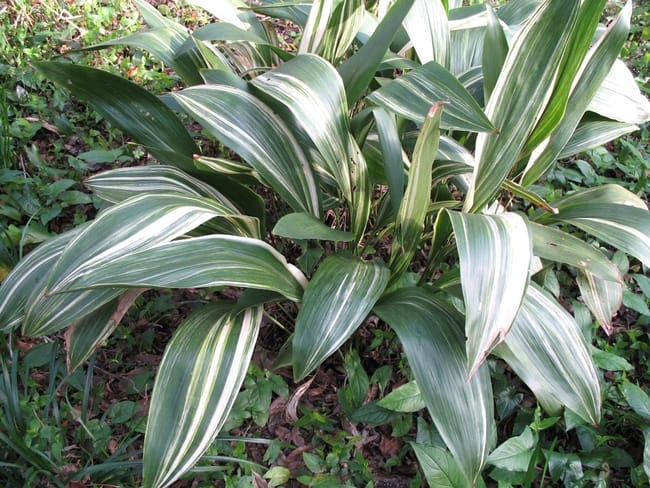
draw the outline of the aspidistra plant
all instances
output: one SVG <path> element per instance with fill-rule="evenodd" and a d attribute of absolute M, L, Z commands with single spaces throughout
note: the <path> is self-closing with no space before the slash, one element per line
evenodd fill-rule
<path fill-rule="evenodd" d="M 600 422 L 600 388 L 590 349 L 574 318 L 533 278 L 544 260 L 574 267 L 585 303 L 606 330 L 621 301 L 623 281 L 618 269 L 599 249 L 579 237 L 586 233 L 650 265 L 650 215 L 641 198 L 614 184 L 577 192 L 547 203 L 533 185 L 558 159 L 617 137 L 650 118 L 650 108 L 616 58 L 630 27 L 630 2 L 604 30 L 598 27 L 605 0 L 511 1 L 499 9 L 461 8 L 459 1 L 396 0 L 381 18 L 364 9 L 360 0 L 291 5 L 266 2 L 248 9 L 237 0 L 195 1 L 221 20 L 191 33 L 138 0 L 149 29 L 117 41 L 149 50 L 174 69 L 188 87 L 159 99 L 134 84 L 101 71 L 64 63 L 39 63 L 38 70 L 85 101 L 144 146 L 161 164 L 108 171 L 88 179 L 88 187 L 108 205 L 95 220 L 40 245 L 15 268 L 0 287 L 0 326 L 6 331 L 19 327 L 27 335 L 46 335 L 67 327 L 68 367 L 78 367 L 115 328 L 124 312 L 145 288 L 244 287 L 240 300 L 208 304 L 193 311 L 168 344 L 155 385 L 145 437 L 143 487 L 167 487 L 196 463 L 223 426 L 248 366 L 267 301 L 290 300 L 300 305 L 290 343 L 295 380 L 305 379 L 373 313 L 394 328 L 405 350 L 420 393 L 445 446 L 416 448 L 417 456 L 426 456 L 432 486 L 476 487 L 496 441 L 492 392 L 486 358 L 498 356 L 530 387 L 543 407 L 553 414 L 564 406 L 588 423 Z M 253 187 L 267 186 L 287 207 L 270 232 L 286 239 L 337 242 L 314 270 L 299 268 L 263 239 L 270 215 Z M 297 53 L 283 50 L 276 33 L 256 17 L 255 12 L 289 19 L 303 29 Z M 176 114 L 180 111 L 201 124 L 205 132 L 238 155 L 203 154 Z M 459 276 L 434 281 L 442 261 L 457 257 Z M 516 211 L 501 198 L 506 193 L 530 204 L 529 212 Z M 324 224 L 326 211 L 338 215 L 337 226 Z M 458 190 L 452 197 L 447 181 Z"/>

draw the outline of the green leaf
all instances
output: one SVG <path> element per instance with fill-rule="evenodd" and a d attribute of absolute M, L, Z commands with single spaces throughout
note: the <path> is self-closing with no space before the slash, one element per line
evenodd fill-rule
<path fill-rule="evenodd" d="M 464 339 L 462 331 L 462 318 L 447 304 L 422 288 L 411 287 L 400 289 L 385 296 L 375 307 L 376 314 L 395 330 L 402 344 L 415 378 L 435 426 L 471 485 L 477 480 L 496 437 L 493 415 L 493 403 L 492 390 L 487 366 L 482 365 L 471 379 L 467 380 L 466 358 L 464 350 Z"/>
<path fill-rule="evenodd" d="M 495 128 L 472 96 L 465 88 L 447 69 L 435 62 L 431 61 L 394 80 L 388 82 L 368 96 L 368 102 L 384 107 L 400 116 L 419 123 L 424 121 L 430 107 L 435 104 L 448 101 L 442 116 L 441 126 L 446 129 L 454 129 L 479 132 L 496 130 Z"/>
<path fill-rule="evenodd" d="M 545 409 L 553 411 L 563 404 L 586 421 L 596 425 L 600 419 L 600 387 L 598 377 L 585 340 L 576 322 L 551 296 L 532 282 L 528 288 L 523 304 L 512 328 L 502 344 L 494 350 L 495 354 L 503 358 L 521 379 L 529 386 Z"/>
<path fill-rule="evenodd" d="M 590 51 L 587 58 L 587 63 L 569 97 L 565 114 L 561 121 L 543 144 L 543 150 L 532 155 L 525 170 L 522 180 L 522 184 L 529 185 L 538 179 L 555 161 L 570 140 L 590 102 L 605 79 L 606 75 L 619 53 L 629 30 L 631 11 L 631 4 L 627 5 L 607 32 Z M 612 103 L 613 99 L 608 99 L 608 104 Z M 585 8 L 589 5 L 584 3 Z"/>
<path fill-rule="evenodd" d="M 132 289 L 127 291 L 117 299 L 109 302 L 71 325 L 67 330 L 65 335 L 66 343 L 66 357 L 67 369 L 69 373 L 75 370 L 85 362 L 90 356 L 110 335 L 118 326 L 122 318 L 137 298 L 145 290 L 141 289 Z"/>
<path fill-rule="evenodd" d="M 97 69 L 67 63 L 47 62 L 34 63 L 38 70 L 48 79 L 69 90 L 75 95 L 90 105 L 113 125 L 134 138 L 137 142 L 147 146 L 148 150 L 163 163 L 173 165 L 192 173 L 194 169 L 191 156 L 201 152 L 178 117 L 162 102 L 155 96 L 137 85 L 122 78 Z M 169 156 L 176 153 L 176 157 Z"/>
<path fill-rule="evenodd" d="M 387 177 L 390 193 L 391 208 L 396 216 L 401 202 L 403 198 L 405 181 L 404 172 L 404 163 L 405 155 L 401 143 L 396 121 L 394 115 L 388 113 L 382 108 L 373 109 L 373 114 L 376 125 L 384 172 Z"/>
<path fill-rule="evenodd" d="M 156 488 L 168 486 L 191 468 L 212 443 L 228 416 L 244 378 L 251 359 L 263 314 L 262 307 L 247 309 L 235 316 L 229 314 L 231 305 L 227 303 L 214 303 L 203 307 L 190 316 L 175 333 L 168 345 L 160 365 L 152 395 L 150 411 L 146 428 L 143 459 L 143 487 Z"/>
<path fill-rule="evenodd" d="M 292 239 L 311 239 L 328 240 L 342 242 L 348 242 L 355 239 L 352 233 L 330 228 L 321 221 L 309 214 L 303 213 L 292 213 L 284 216 L 278 221 L 272 231 L 273 234 Z"/>
<path fill-rule="evenodd" d="M 392 391 L 385 397 L 378 401 L 378 405 L 389 410 L 406 413 L 419 411 L 426 407 L 426 406 L 416 382 L 415 381 L 411 381 Z"/>
<path fill-rule="evenodd" d="M 548 99 L 554 88 L 557 72 L 577 17 L 580 0 L 549 0 L 541 5 L 516 36 L 506 58 L 501 72 L 485 110 L 487 116 L 498 130 L 498 134 L 479 133 L 476 144 L 476 165 L 473 181 L 465 203 L 465 209 L 474 212 L 479 211 L 497 195 L 504 181 L 517 161 L 531 131 L 545 109 Z"/>
<path fill-rule="evenodd" d="M 650 316 L 650 310 L 648 307 L 647 297 L 642 297 L 628 289 L 623 289 L 623 304 L 628 308 L 635 311 L 641 315 Z"/>
<path fill-rule="evenodd" d="M 446 10 L 440 0 L 416 0 L 403 22 L 404 27 L 412 43 L 419 60 L 423 64 L 434 61 L 443 66 L 448 66 L 450 45 L 450 33 Z"/>
<path fill-rule="evenodd" d="M 295 211 L 310 213 L 320 219 L 320 195 L 312 169 L 302 150 L 285 124 L 270 108 L 248 93 L 238 88 L 222 85 L 206 85 L 199 87 L 194 87 L 174 93 L 174 97 L 185 110 L 201 124 L 208 132 L 236 152 L 257 171 L 261 178 L 280 194 Z"/>
<path fill-rule="evenodd" d="M 622 276 L 616 265 L 609 260 L 602 252 L 580 239 L 568 233 L 552 227 L 531 223 L 530 228 L 532 232 L 534 254 L 542 258 L 570 265 L 588 272 L 602 279 L 622 283 Z"/>
<path fill-rule="evenodd" d="M 644 437 L 645 443 L 644 441 L 643 464 L 643 468 L 646 476 L 650 477 L 650 426 L 645 425 L 642 429 Z"/>
<path fill-rule="evenodd" d="M 524 472 L 528 470 L 531 458 L 537 441 L 530 427 L 526 426 L 523 433 L 518 436 L 509 438 L 494 450 L 488 458 L 488 462 L 496 467 L 510 471 L 515 471 Z"/>
<path fill-rule="evenodd" d="M 100 265 L 93 266 L 92 273 L 81 276 L 71 285 L 78 288 L 131 287 L 195 288 L 221 286 L 236 286 L 277 292 L 294 301 L 300 300 L 306 280 L 300 271 L 292 265 L 287 263 L 284 257 L 264 241 L 245 237 L 221 235 L 211 235 L 162 243 L 142 250 L 133 250 Z"/>
<path fill-rule="evenodd" d="M 410 444 L 416 455 L 421 469 L 429 486 L 439 488 L 468 488 L 474 485 L 469 483 L 457 461 L 449 452 L 441 448 L 412 442 Z"/>
<path fill-rule="evenodd" d="M 584 270 L 578 274 L 576 280 L 583 300 L 604 330 L 609 336 L 613 331 L 612 322 L 612 318 L 620 308 L 623 298 L 623 287 L 622 280 L 612 281 L 602 278 L 594 274 L 587 270 Z"/>
<path fill-rule="evenodd" d="M 646 392 L 638 386 L 630 382 L 626 381 L 621 384 L 621 390 L 626 400 L 635 413 L 640 416 L 646 421 L 650 422 L 650 398 Z"/>
<path fill-rule="evenodd" d="M 526 219 L 515 213 L 508 213 L 501 215 L 476 215 L 447 211 L 453 227 L 459 256 L 462 287 L 466 312 L 465 327 L 468 373 L 470 377 L 484 361 L 492 349 L 506 337 L 518 313 L 526 292 L 532 259 L 532 240 Z"/>
<path fill-rule="evenodd" d="M 293 339 L 293 360 L 294 376 L 298 381 L 310 373 L 345 342 L 363 321 L 385 289 L 389 278 L 389 270 L 379 261 L 371 261 L 365 262 L 353 257 L 338 255 L 333 255 L 324 260 L 306 289 L 296 321 Z"/>
<path fill-rule="evenodd" d="M 396 0 L 388 11 L 371 36 L 357 52 L 336 68 L 344 83 L 348 105 L 353 106 L 364 93 L 374 76 L 376 70 L 380 64 L 389 48 L 394 36 L 415 0 Z"/>
<path fill-rule="evenodd" d="M 417 140 L 408 177 L 408 183 L 395 223 L 395 229 L 389 265 L 391 269 L 393 278 L 398 278 L 409 266 L 421 239 L 428 207 L 431 199 L 432 169 L 433 162 L 439 146 L 439 128 L 442 112 L 442 103 L 431 106 Z"/>
<path fill-rule="evenodd" d="M 591 351 L 592 358 L 597 366 L 606 371 L 630 371 L 634 369 L 634 366 L 628 362 L 625 358 L 616 354 L 598 349 L 592 346 Z"/>
<path fill-rule="evenodd" d="M 482 68 L 485 99 L 489 100 L 491 94 L 496 84 L 507 55 L 509 49 L 507 40 L 502 26 L 499 19 L 490 5 L 486 3 L 487 19 L 482 54 Z"/>
<path fill-rule="evenodd" d="M 265 94 L 284 106 L 294 119 L 289 121 L 290 126 L 295 125 L 297 130 L 303 131 L 320 153 L 326 169 L 333 176 L 345 198 L 351 201 L 350 160 L 352 156 L 349 145 L 349 131 L 348 110 L 343 83 L 335 69 L 321 58 L 313 55 L 301 55 L 275 69 L 255 78 L 251 84 Z"/>

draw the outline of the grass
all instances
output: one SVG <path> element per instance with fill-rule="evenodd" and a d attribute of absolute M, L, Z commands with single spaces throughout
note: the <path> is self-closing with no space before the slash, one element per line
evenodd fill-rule
<path fill-rule="evenodd" d="M 94 215 L 96 202 L 82 190 L 82 179 L 103 168 L 142 163 L 147 155 L 91 111 L 68 98 L 30 67 L 30 62 L 67 54 L 73 61 L 117 72 L 162 93 L 177 82 L 159 63 L 145 54 L 112 47 L 97 57 L 93 51 L 68 51 L 135 30 L 140 23 L 134 9 L 124 0 L 74 2 L 59 0 L 10 0 L 0 13 L 0 280 L 29 247 Z M 276 336 L 263 337 L 226 429 L 237 438 L 221 437 L 191 475 L 198 486 L 251 486 L 262 478 L 271 487 L 299 483 L 306 486 L 399 486 L 421 486 L 423 476 L 407 443 L 413 439 L 423 442 L 438 435 L 421 408 L 391 407 L 380 399 L 412 377 L 390 330 L 367 324 L 343 354 L 326 362 L 307 390 L 297 389 L 286 370 L 273 368 L 262 343 L 281 340 Z M 139 302 L 106 345 L 83 370 L 66 373 L 62 336 L 31 341 L 8 333 L 0 342 L 0 485 L 19 486 L 136 486 L 146 410 L 154 372 L 167 339 L 186 311 L 200 296 L 161 292 Z M 597 427 L 583 425 L 571 416 L 545 418 L 524 386 L 495 360 L 491 364 L 501 440 L 514 436 L 530 455 L 525 471 L 515 470 L 506 462 L 494 462 L 489 472 L 494 481 L 529 486 L 641 486 L 648 483 L 649 460 L 644 460 L 642 447 L 650 425 L 650 399 L 633 385 L 650 386 L 650 339 L 648 335 L 650 283 L 642 266 L 618 253 L 614 258 L 631 287 L 616 321 L 617 334 L 602 337 L 581 303 L 571 296 L 563 297 L 599 351 L 594 354 L 604 382 L 603 423 Z M 560 166 L 547 178 L 547 191 L 558 195 L 578 187 L 596 186 L 616 179 L 647 200 L 650 192 L 650 128 L 646 126 L 636 133 Z M 650 93 L 650 6 L 639 3 L 634 12 L 633 31 L 623 53 L 646 93 Z M 208 19 L 191 9 L 164 2 L 158 8 L 164 13 L 198 25 Z M 548 282 L 548 289 L 560 288 L 559 283 Z"/>

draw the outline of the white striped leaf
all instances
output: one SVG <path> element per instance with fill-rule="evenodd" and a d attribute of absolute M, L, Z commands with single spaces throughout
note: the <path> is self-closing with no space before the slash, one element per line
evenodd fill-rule
<path fill-rule="evenodd" d="M 471 379 L 467 380 L 462 319 L 451 307 L 423 288 L 411 287 L 400 289 L 382 298 L 374 309 L 378 316 L 395 330 L 402 344 L 417 383 L 437 430 L 453 455 L 460 468 L 472 486 L 479 476 L 489 453 L 496 440 L 496 431 L 493 416 L 493 397 L 488 368 L 483 364 Z"/>
<path fill-rule="evenodd" d="M 554 203 L 559 212 L 555 215 L 545 214 L 536 220 L 540 223 L 561 222 L 573 225 L 622 251 L 635 257 L 646 265 L 650 267 L 650 215 L 644 202 L 634 194 L 617 185 L 605 185 L 578 192 Z"/>
<path fill-rule="evenodd" d="M 609 335 L 613 332 L 612 322 L 612 318 L 621 307 L 623 299 L 623 287 L 622 280 L 616 281 L 612 281 L 604 279 L 586 270 L 578 274 L 576 281 L 579 287 L 583 301 L 587 306 L 601 326 L 605 332 Z"/>
<path fill-rule="evenodd" d="M 450 34 L 446 10 L 441 0 L 416 0 L 405 19 L 403 25 L 411 41 L 419 59 L 422 64 L 434 61 L 443 66 L 449 66 Z"/>
<path fill-rule="evenodd" d="M 293 120 L 289 120 L 288 124 L 305 133 L 320 153 L 326 169 L 335 179 L 341 192 L 346 199 L 351 200 L 350 161 L 348 110 L 343 83 L 337 72 L 329 63 L 314 55 L 300 55 L 275 69 L 255 78 L 251 84 L 265 94 L 281 104 L 291 113 Z"/>
<path fill-rule="evenodd" d="M 109 288 L 97 290 L 82 290 L 71 292 L 52 294 L 41 288 L 35 290 L 28 298 L 29 306 L 23 322 L 22 331 L 24 335 L 35 337 L 48 335 L 71 325 L 83 319 L 90 314 L 95 312 L 107 303 L 116 299 L 126 291 L 124 288 Z"/>
<path fill-rule="evenodd" d="M 310 373 L 343 344 L 356 330 L 366 317 L 385 289 L 390 275 L 389 270 L 379 261 L 363 261 L 351 256 L 332 255 L 322 262 L 306 289 L 296 321 L 292 344 L 292 351 L 294 378 L 300 380 Z"/>
<path fill-rule="evenodd" d="M 568 44 L 561 61 L 555 88 L 540 119 L 536 124 L 526 143 L 523 153 L 527 154 L 535 148 L 551 134 L 561 121 L 565 115 L 568 100 L 586 55 L 590 47 L 606 2 L 606 0 L 593 0 L 589 2 L 583 2 L 578 12 L 578 16 L 567 43 Z"/>
<path fill-rule="evenodd" d="M 144 145 L 161 162 L 180 167 L 191 174 L 196 172 L 191 157 L 200 151 L 183 124 L 173 111 L 151 93 L 135 84 L 120 77 L 100 70 L 68 63 L 40 62 L 35 66 L 48 79 L 58 84 L 89 104 L 115 127 L 130 135 L 139 143 Z"/>
<path fill-rule="evenodd" d="M 431 105 L 444 101 L 449 102 L 445 108 L 442 118 L 441 126 L 446 129 L 454 129 L 479 132 L 486 131 L 494 131 L 495 127 L 486 116 L 476 101 L 461 83 L 447 70 L 442 66 L 432 61 L 396 79 L 389 82 L 369 95 L 367 99 L 370 103 L 378 105 L 400 116 L 419 123 L 423 122 Z"/>
<path fill-rule="evenodd" d="M 620 51 L 629 31 L 632 4 L 628 4 L 588 54 L 585 65 L 574 87 L 567 102 L 566 112 L 559 124 L 541 145 L 542 150 L 534 152 L 529 161 L 522 179 L 522 184 L 529 185 L 535 181 L 552 166 L 571 138 L 589 105 L 605 79 L 607 74 Z"/>
<path fill-rule="evenodd" d="M 79 233 L 82 227 L 78 227 L 50 239 L 40 245 L 19 262 L 9 275 L 3 280 L 0 289 L 0 330 L 6 332 L 18 326 L 24 318 L 27 306 L 31 304 L 29 297 L 36 291 L 44 291 L 50 270 L 72 238 Z"/>
<path fill-rule="evenodd" d="M 440 134 L 439 127 L 443 110 L 443 103 L 431 106 L 417 140 L 408 177 L 408 183 L 395 222 L 395 229 L 391 249 L 390 266 L 393 280 L 399 278 L 407 269 L 420 243 L 424 229 L 424 224 L 431 198 L 432 170 L 434 159 L 438 151 Z"/>
<path fill-rule="evenodd" d="M 374 187 L 371 182 L 366 161 L 360 149 L 352 135 L 349 133 L 348 140 L 353 163 L 351 167 L 353 186 L 353 190 L 352 199 L 350 207 L 352 226 L 352 231 L 355 237 L 355 243 L 358 246 L 364 238 L 366 227 L 369 223 Z"/>
<path fill-rule="evenodd" d="M 69 374 L 83 364 L 90 356 L 112 333 L 119 325 L 124 315 L 138 297 L 143 293 L 144 289 L 132 289 L 127 291 L 118 298 L 107 303 L 70 326 L 65 332 L 67 370 Z"/>
<path fill-rule="evenodd" d="M 67 287 L 67 291 L 82 288 L 122 288 L 127 287 L 150 288 L 192 288 L 222 286 L 234 286 L 274 291 L 294 301 L 300 300 L 306 280 L 300 271 L 286 261 L 284 257 L 264 241 L 245 237 L 221 235 L 211 235 L 160 243 L 140 250 L 136 249 L 95 266 L 92 272 L 81 276 Z"/>
<path fill-rule="evenodd" d="M 365 10 L 363 0 L 313 0 L 308 18 L 306 23 L 298 50 L 299 54 L 311 53 L 319 55 L 334 65 L 347 51 L 361 26 Z"/>
<path fill-rule="evenodd" d="M 580 123 L 563 149 L 557 157 L 557 159 L 564 159 L 568 157 L 603 145 L 626 134 L 639 130 L 639 126 L 632 124 L 602 120 L 600 121 L 589 121 Z"/>
<path fill-rule="evenodd" d="M 244 160 L 256 170 L 260 177 L 276 191 L 296 212 L 308 212 L 320 219 L 320 194 L 310 163 L 287 126 L 272 110 L 258 99 L 240 89 L 223 85 L 206 85 L 191 88 L 172 94 L 179 104 L 211 134 L 240 155 Z"/>
<path fill-rule="evenodd" d="M 48 283 L 48 293 L 70 289 L 77 279 L 83 280 L 84 276 L 94 273 L 101 266 L 137 251 L 142 251 L 161 242 L 169 241 L 186 233 L 212 218 L 230 215 L 230 210 L 217 202 L 196 196 L 176 194 L 146 194 L 130 198 L 107 209 L 73 238 L 52 270 Z"/>
<path fill-rule="evenodd" d="M 453 226 L 459 258 L 462 288 L 465 306 L 465 327 L 467 359 L 467 369 L 470 377 L 485 360 L 492 349 L 506 337 L 519 310 L 528 285 L 530 269 L 533 255 L 532 248 L 532 237 L 526 221 L 520 214 L 508 213 L 501 215 L 477 215 L 446 211 Z"/>
<path fill-rule="evenodd" d="M 205 197 L 216 201 L 228 209 L 232 216 L 222 218 L 218 217 L 203 225 L 197 230 L 202 233 L 213 233 L 238 235 L 261 238 L 259 219 L 253 217 L 242 215 L 242 211 L 227 197 L 221 192 L 210 185 L 172 166 L 157 165 L 120 168 L 100 173 L 91 177 L 86 181 L 86 185 L 100 198 L 111 203 L 116 203 L 144 193 L 160 194 L 175 193 Z"/>
<path fill-rule="evenodd" d="M 608 259 L 602 252 L 580 239 L 553 227 L 530 223 L 530 228 L 532 232 L 534 254 L 542 258 L 570 265 L 590 273 L 604 280 L 622 283 L 622 277 L 617 266 Z"/>
<path fill-rule="evenodd" d="M 110 203 L 117 203 L 142 193 L 179 193 L 210 198 L 215 200 L 231 210 L 232 214 L 236 214 L 240 212 L 234 204 L 220 192 L 213 187 L 173 166 L 159 165 L 150 165 L 119 168 L 103 172 L 92 176 L 85 181 L 85 185 L 98 197 Z"/>
<path fill-rule="evenodd" d="M 586 342 L 576 322 L 550 295 L 534 284 L 530 284 L 524 302 L 513 327 L 503 343 L 494 351 L 498 356 L 502 357 L 535 394 L 541 404 L 552 412 L 560 405 L 565 405 L 586 421 L 596 425 L 600 419 L 600 388 L 597 373 Z"/>
<path fill-rule="evenodd" d="M 650 120 L 650 102 L 641 92 L 632 72 L 627 67 L 623 61 L 619 59 L 612 66 L 610 71 L 589 105 L 588 110 L 610 119 L 633 124 L 641 124 Z"/>
<path fill-rule="evenodd" d="M 249 308 L 235 316 L 231 315 L 232 303 L 214 303 L 201 308 L 190 315 L 176 332 L 166 348 L 155 382 L 145 435 L 143 459 L 143 488 L 161 488 L 169 486 L 192 467 L 213 442 L 227 418 L 249 366 L 263 315 L 262 307 Z"/>
<path fill-rule="evenodd" d="M 473 182 L 465 202 L 465 209 L 474 212 L 480 210 L 494 198 L 500 190 L 502 184 L 517 161 L 531 131 L 546 107 L 547 102 L 554 89 L 557 72 L 577 17 L 580 0 L 548 0 L 541 5 L 518 33 L 511 46 L 485 111 L 487 116 L 498 130 L 497 134 L 479 133 L 476 144 L 476 165 Z"/>

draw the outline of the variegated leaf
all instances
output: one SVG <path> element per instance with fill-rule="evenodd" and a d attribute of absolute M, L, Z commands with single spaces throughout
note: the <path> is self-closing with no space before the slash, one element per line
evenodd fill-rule
<path fill-rule="evenodd" d="M 631 11 L 631 4 L 629 3 L 623 10 L 594 47 L 590 50 L 583 69 L 571 92 L 563 118 L 555 129 L 531 156 L 529 160 L 522 179 L 522 184 L 529 185 L 535 181 L 550 168 L 570 140 L 589 104 L 598 90 L 619 53 L 629 31 Z"/>
<path fill-rule="evenodd" d="M 415 378 L 437 430 L 454 457 L 470 486 L 474 485 L 496 440 L 496 431 L 493 416 L 493 398 L 488 368 L 483 364 L 471 379 L 467 380 L 462 319 L 451 307 L 422 288 L 411 287 L 400 289 L 383 297 L 374 309 L 378 316 L 395 330 L 402 344 Z"/>
<path fill-rule="evenodd" d="M 416 0 L 403 23 L 405 29 L 422 64 L 434 61 L 443 66 L 448 66 L 450 45 L 450 35 L 446 9 L 441 0 Z"/>
<path fill-rule="evenodd" d="M 506 337 L 520 308 L 528 285 L 532 256 L 532 237 L 526 221 L 520 214 L 508 213 L 501 215 L 477 215 L 446 211 L 453 226 L 459 257 L 462 287 L 466 313 L 465 326 L 468 373 L 470 377 L 484 361 L 493 348 Z"/>
<path fill-rule="evenodd" d="M 6 332 L 18 326 L 24 318 L 27 308 L 31 303 L 28 298 L 37 291 L 44 291 L 51 268 L 55 264 L 70 241 L 80 232 L 83 227 L 82 226 L 61 234 L 41 244 L 24 258 L 3 281 L 0 287 L 0 330 Z"/>
<path fill-rule="evenodd" d="M 579 268 L 605 280 L 622 283 L 622 277 L 617 267 L 600 251 L 577 237 L 552 227 L 531 223 L 530 228 L 532 232 L 534 254 L 542 258 L 570 265 Z"/>
<path fill-rule="evenodd" d="M 142 251 L 159 243 L 171 240 L 184 234 L 212 218 L 230 215 L 230 210 L 216 201 L 190 195 L 172 194 L 146 194 L 130 198 L 107 209 L 72 239 L 52 270 L 48 283 L 48 293 L 70 289 L 76 281 L 94 273 L 98 268 L 136 251 Z"/>
<path fill-rule="evenodd" d="M 587 110 L 592 111 L 610 119 L 631 124 L 640 124 L 646 122 L 650 119 L 650 101 L 642 94 L 632 73 L 622 60 L 617 60 L 612 66 L 610 71 L 589 105 Z"/>
<path fill-rule="evenodd" d="M 605 332 L 609 335 L 613 332 L 612 322 L 612 318 L 621 307 L 623 298 L 623 287 L 622 280 L 616 281 L 607 280 L 586 270 L 578 274 L 576 281 L 579 287 L 583 301 L 595 317 Z"/>
<path fill-rule="evenodd" d="M 596 237 L 622 251 L 634 256 L 646 265 L 650 265 L 650 214 L 644 202 L 634 194 L 617 185 L 605 185 L 577 192 L 553 203 L 560 212 L 556 214 L 545 214 L 536 220 L 540 223 L 562 222 L 571 224 Z"/>
<path fill-rule="evenodd" d="M 431 199 L 432 167 L 439 145 L 439 126 L 444 104 L 440 103 L 431 107 L 417 140 L 408 177 L 407 187 L 395 221 L 395 231 L 391 249 L 390 266 L 393 279 L 398 278 L 409 266 L 422 237 L 427 210 Z"/>
<path fill-rule="evenodd" d="M 251 84 L 268 96 L 280 103 L 289 111 L 296 122 L 296 129 L 304 132 L 321 154 L 323 163 L 330 174 L 334 176 L 340 190 L 346 199 L 351 200 L 350 161 L 348 108 L 346 103 L 344 87 L 341 78 L 333 67 L 322 59 L 313 55 L 301 55 L 275 69 L 255 78 Z M 288 122 L 290 126 L 294 125 L 293 120 Z"/>
<path fill-rule="evenodd" d="M 223 85 L 206 85 L 191 88 L 175 93 L 174 97 L 188 113 L 204 126 L 206 130 L 236 152 L 257 171 L 260 177 L 282 196 L 295 211 L 310 213 L 320 219 L 320 194 L 313 171 L 304 153 L 285 124 L 270 108 L 247 92 L 237 88 Z"/>
<path fill-rule="evenodd" d="M 432 61 L 398 78 L 387 83 L 368 96 L 368 102 L 384 107 L 402 117 L 421 123 L 423 122 L 431 105 L 445 101 L 449 102 L 445 108 L 442 118 L 441 126 L 446 129 L 455 129 L 478 132 L 487 131 L 494 131 L 495 127 L 485 115 L 476 101 L 460 82 L 447 70 L 442 66 Z"/>
<path fill-rule="evenodd" d="M 214 440 L 227 418 L 247 371 L 257 337 L 263 314 L 262 307 L 249 308 L 233 316 L 230 312 L 233 304 L 217 302 L 203 307 L 191 315 L 175 333 L 168 345 L 160 365 L 153 391 L 145 436 L 143 460 L 143 488 L 162 488 L 170 485 L 193 466 Z"/>
<path fill-rule="evenodd" d="M 532 283 L 528 288 L 524 302 L 515 323 L 503 344 L 495 348 L 495 353 L 504 359 L 531 389 L 542 405 L 550 411 L 555 411 L 561 405 L 565 405 L 586 421 L 596 425 L 600 419 L 600 387 L 597 373 L 585 340 L 576 322 L 550 295 Z"/>
<path fill-rule="evenodd" d="M 143 193 L 179 193 L 210 198 L 216 200 L 230 210 L 232 214 L 240 213 L 236 206 L 220 192 L 210 185 L 201 180 L 196 178 L 173 166 L 161 165 L 150 165 L 119 168 L 103 172 L 92 176 L 85 181 L 86 186 L 98 197 L 110 203 L 117 203 Z"/>
<path fill-rule="evenodd" d="M 292 344 L 293 367 L 295 380 L 300 380 L 310 373 L 343 344 L 354 332 L 363 321 L 385 289 L 390 275 L 389 270 L 379 261 L 364 262 L 355 257 L 334 255 L 325 259 L 318 269 L 305 291 L 300 310 L 297 316 Z"/>
<path fill-rule="evenodd" d="M 499 192 L 502 184 L 516 163 L 531 131 L 541 116 L 554 89 L 559 66 L 577 17 L 580 0 L 550 0 L 541 4 L 513 41 L 485 111 L 487 116 L 498 130 L 497 134 L 479 133 L 476 144 L 476 165 L 473 182 L 465 202 L 465 210 L 475 212 L 485 207 Z"/>
<path fill-rule="evenodd" d="M 311 53 L 317 54 L 334 64 L 345 54 L 355 37 L 362 23 L 365 10 L 363 0 L 314 0 L 306 23 L 298 50 L 299 54 Z"/>
<path fill-rule="evenodd" d="M 103 263 L 94 266 L 92 272 L 78 277 L 68 288 L 115 288 L 134 287 L 192 288 L 222 286 L 234 286 L 275 291 L 294 301 L 299 301 L 307 282 L 301 272 L 272 247 L 261 240 L 236 236 L 210 235 L 161 243 L 140 250 L 136 249 Z"/>
<path fill-rule="evenodd" d="M 595 121 L 581 122 L 576 129 L 564 148 L 557 157 L 559 159 L 564 159 L 581 152 L 585 152 L 596 147 L 600 146 L 629 133 L 640 129 L 637 125 L 611 121 L 607 120 Z"/>

